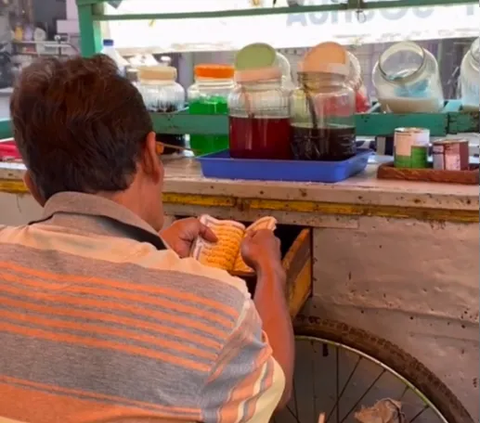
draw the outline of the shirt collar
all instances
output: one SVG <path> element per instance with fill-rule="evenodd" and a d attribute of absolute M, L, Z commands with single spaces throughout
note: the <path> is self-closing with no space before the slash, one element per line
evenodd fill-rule
<path fill-rule="evenodd" d="M 52 218 L 55 214 L 60 213 L 106 218 L 127 229 L 129 233 L 134 232 L 138 240 L 145 242 L 149 242 L 159 249 L 165 249 L 165 246 L 158 233 L 147 223 L 137 215 L 125 207 L 111 200 L 97 195 L 74 192 L 62 192 L 54 195 L 48 200 L 44 207 L 42 219 L 29 223 L 33 224 L 47 221 Z"/>

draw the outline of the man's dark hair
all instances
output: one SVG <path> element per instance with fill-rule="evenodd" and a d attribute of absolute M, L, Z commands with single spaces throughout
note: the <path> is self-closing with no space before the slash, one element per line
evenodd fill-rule
<path fill-rule="evenodd" d="M 126 79 L 119 75 L 115 62 L 103 54 L 90 58 L 75 58 L 65 61 L 53 58 L 44 59 L 34 63 L 23 71 L 13 93 L 10 105 L 14 136 L 17 146 L 39 192 L 46 200 L 58 192 L 69 191 L 92 193 L 104 191 L 121 191 L 127 189 L 132 181 L 138 157 L 147 135 L 152 129 L 151 120 L 138 90 Z"/>

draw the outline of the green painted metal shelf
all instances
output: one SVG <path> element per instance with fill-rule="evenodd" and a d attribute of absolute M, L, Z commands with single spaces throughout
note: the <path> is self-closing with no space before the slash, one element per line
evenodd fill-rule
<path fill-rule="evenodd" d="M 391 135 L 397 127 L 416 127 L 429 128 L 432 136 L 444 136 L 448 134 L 467 133 L 480 133 L 480 120 L 478 111 L 466 112 L 460 111 L 460 102 L 456 100 L 450 100 L 441 113 L 396 114 L 370 113 L 356 115 L 356 127 L 357 135 L 364 136 Z M 223 135 L 229 133 L 228 116 L 216 115 L 189 115 L 188 109 L 177 113 L 162 114 L 156 113 L 151 114 L 156 133 L 177 134 L 184 134 Z M 12 137 L 11 120 L 0 120 L 0 139 Z"/>
<path fill-rule="evenodd" d="M 448 134 L 455 134 L 465 132 L 479 132 L 479 111 L 465 112 L 460 111 L 460 102 L 456 100 L 450 100 L 441 113 L 396 114 L 376 113 L 356 114 L 356 125 L 357 135 L 366 136 L 387 135 L 392 134 L 397 127 L 420 127 L 430 129 L 432 136 L 444 136 Z M 153 113 L 152 118 L 156 132 L 171 134 L 191 134 L 217 135 L 228 134 L 228 117 L 219 115 L 189 115 L 188 109 L 178 113 L 166 114 Z"/>

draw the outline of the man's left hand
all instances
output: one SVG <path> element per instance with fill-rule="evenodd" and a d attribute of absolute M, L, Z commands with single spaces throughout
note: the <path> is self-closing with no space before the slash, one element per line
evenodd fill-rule
<path fill-rule="evenodd" d="M 189 256 L 193 243 L 199 236 L 209 242 L 217 242 L 217 238 L 213 231 L 205 225 L 200 222 L 197 218 L 189 218 L 176 221 L 170 226 L 159 233 L 161 237 L 181 258 L 185 258 Z"/>

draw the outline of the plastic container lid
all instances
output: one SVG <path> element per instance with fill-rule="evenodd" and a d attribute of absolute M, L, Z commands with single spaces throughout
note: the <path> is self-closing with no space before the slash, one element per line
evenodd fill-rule
<path fill-rule="evenodd" d="M 114 41 L 111 39 L 104 39 L 103 42 L 103 46 L 106 47 L 113 47 L 114 45 Z"/>
<path fill-rule="evenodd" d="M 268 67 L 254 69 L 238 70 L 235 73 L 235 81 L 239 83 L 250 82 L 256 82 L 280 79 L 282 78 L 282 73 L 279 67 L 272 66 Z"/>
<path fill-rule="evenodd" d="M 201 78 L 224 79 L 233 79 L 234 75 L 234 70 L 233 66 L 228 65 L 204 64 L 200 64 L 195 67 L 195 76 Z"/>
<path fill-rule="evenodd" d="M 326 42 L 317 45 L 308 51 L 302 62 L 299 63 L 299 72 L 311 72 L 335 74 L 345 76 L 349 75 L 350 70 L 348 53 L 346 49 L 337 43 L 331 42 Z"/>
<path fill-rule="evenodd" d="M 158 66 L 153 66 L 139 67 L 138 70 L 139 80 L 146 80 L 157 81 L 161 80 L 168 81 L 168 80 L 175 81 L 177 77 L 177 71 L 175 67 L 165 66 L 160 65 Z"/>
<path fill-rule="evenodd" d="M 234 66 L 236 71 L 242 71 L 250 69 L 268 68 L 275 66 L 277 55 L 275 49 L 269 45 L 264 43 L 255 43 L 246 46 L 243 48 L 236 54 Z"/>

